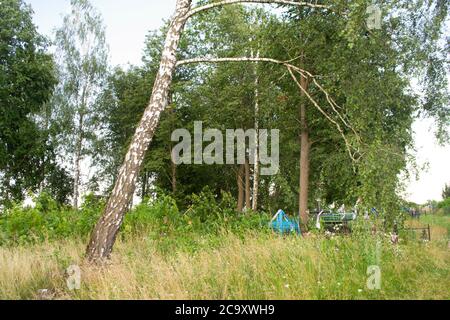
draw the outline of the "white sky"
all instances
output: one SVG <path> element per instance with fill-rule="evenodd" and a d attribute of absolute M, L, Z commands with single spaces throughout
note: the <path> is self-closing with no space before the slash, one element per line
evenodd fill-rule
<path fill-rule="evenodd" d="M 110 50 L 111 63 L 115 65 L 140 64 L 145 37 L 148 31 L 157 29 L 162 25 L 163 19 L 169 19 L 174 11 L 176 0 L 91 0 L 94 6 L 102 13 L 106 27 L 107 40 Z M 422 165 L 428 162 L 429 166 L 427 171 L 421 172 L 419 181 L 411 181 L 408 188 L 406 198 L 414 202 L 423 203 L 431 199 L 440 200 L 443 187 L 445 183 L 450 183 L 450 146 L 440 148 L 436 143 L 431 129 L 432 121 L 420 121 L 414 124 L 418 164 Z M 62 24 L 62 17 L 68 11 L 70 0 L 24 0 L 31 5 L 35 12 L 33 19 L 42 34 L 51 36 L 54 29 Z"/>
<path fill-rule="evenodd" d="M 107 40 L 110 49 L 111 63 L 114 65 L 118 64 L 125 65 L 128 63 L 135 64 L 140 64 L 146 34 L 151 30 L 157 29 L 162 26 L 163 19 L 168 20 L 174 12 L 176 0 L 91 0 L 91 3 L 101 12 L 106 26 Z M 62 25 L 62 18 L 68 11 L 70 7 L 70 0 L 25 0 L 25 2 L 31 5 L 35 12 L 34 17 L 34 21 L 40 32 L 47 35 L 51 35 L 54 29 Z"/>

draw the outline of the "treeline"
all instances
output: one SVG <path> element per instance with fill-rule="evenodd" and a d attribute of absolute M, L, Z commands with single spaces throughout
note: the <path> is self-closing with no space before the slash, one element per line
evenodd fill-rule
<path fill-rule="evenodd" d="M 449 118 L 446 68 L 446 44 L 442 40 L 448 5 L 445 1 L 435 1 L 425 4 L 421 1 L 375 1 L 385 11 L 380 29 L 368 29 L 366 7 L 374 1 L 332 1 L 332 11 L 297 6 L 279 14 L 253 6 L 236 5 L 221 7 L 194 17 L 186 27 L 178 53 L 180 60 L 197 57 L 266 57 L 290 63 L 309 72 L 310 76 L 299 76 L 303 92 L 284 68 L 275 64 L 260 62 L 201 64 L 186 65 L 178 68 L 171 89 L 170 99 L 139 175 L 138 194 L 142 199 L 170 193 L 182 211 L 191 208 L 193 194 L 200 194 L 206 185 L 217 199 L 224 194 L 233 195 L 236 211 L 251 210 L 269 212 L 281 208 L 298 213 L 300 201 L 306 201 L 312 209 L 320 198 L 322 204 L 336 203 L 352 205 L 359 199 L 368 207 L 380 208 L 393 219 L 398 211 L 400 176 L 411 160 L 412 140 L 411 124 L 419 116 L 431 116 L 437 119 L 436 134 L 444 142 Z M 0 195 L 2 205 L 6 207 L 24 199 L 28 193 L 48 192 L 60 204 L 71 202 L 76 208 L 81 194 L 87 191 L 108 196 L 133 134 L 151 95 L 153 82 L 158 71 L 167 26 L 148 34 L 141 65 L 122 68 L 108 66 L 104 27 L 100 16 L 86 0 L 71 0 L 73 12 L 66 18 L 51 42 L 38 34 L 32 22 L 32 10 L 20 0 L 7 0 L 0 3 L 1 27 L 0 60 L 3 68 L 0 80 Z M 203 121 L 204 128 L 229 129 L 280 129 L 280 172 L 274 176 L 261 176 L 257 167 L 250 165 L 249 154 L 245 165 L 174 165 L 171 159 L 173 129 L 184 128 L 193 131 L 194 121 Z M 415 92 L 411 84 L 414 77 L 420 80 Z M 47 53 L 50 43 L 56 47 L 55 55 Z"/>

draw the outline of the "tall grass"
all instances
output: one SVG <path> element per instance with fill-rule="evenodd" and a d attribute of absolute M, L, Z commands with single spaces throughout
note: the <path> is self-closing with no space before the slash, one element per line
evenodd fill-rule
<path fill-rule="evenodd" d="M 230 233 L 224 233 L 216 238 L 213 245 L 209 244 L 195 252 L 181 249 L 174 253 L 166 254 L 158 250 L 158 244 L 149 237 L 138 237 L 118 242 L 110 265 L 106 268 L 97 268 L 83 264 L 84 242 L 78 241 L 39 244 L 27 247 L 0 248 L 0 299 L 38 299 L 40 289 L 47 289 L 52 299 L 450 299 L 450 258 L 448 249 L 440 243 L 411 242 L 394 246 L 383 236 L 375 237 L 345 236 L 328 239 L 321 236 L 301 237 L 284 237 L 262 233 L 249 233 L 239 237 Z M 70 264 L 79 264 L 82 269 L 82 286 L 80 290 L 69 291 L 65 283 L 64 271 Z M 379 265 L 382 272 L 382 290 L 367 290 L 367 267 L 371 265 Z M 208 239 L 195 239 L 200 242 Z"/>
<path fill-rule="evenodd" d="M 382 222 L 360 220 L 354 224 L 350 235 L 331 236 L 315 232 L 306 237 L 275 235 L 266 227 L 271 216 L 260 214 L 239 214 L 234 211 L 234 201 L 227 193 L 218 198 L 206 191 L 192 198 L 192 205 L 186 212 L 180 211 L 172 198 L 163 195 L 156 201 L 140 205 L 127 215 L 116 246 L 111 264 L 103 268 L 86 265 L 83 256 L 88 234 L 101 212 L 102 204 L 88 199 L 80 211 L 61 207 L 44 195 L 39 198 L 35 208 L 14 207 L 0 218 L 0 299 L 267 299 L 450 299 L 450 254 L 448 246 L 448 217 L 427 217 L 409 223 L 420 225 L 432 223 L 432 242 L 426 242 L 407 237 L 407 233 L 402 233 L 399 245 L 392 245 L 389 236 L 383 233 Z M 80 265 L 82 274 L 80 290 L 70 291 L 67 285 L 65 270 L 72 265 Z M 381 269 L 381 290 L 369 290 L 366 284 L 368 279 L 367 268 L 375 265 Z M 376 229 L 372 223 L 381 224 Z"/>

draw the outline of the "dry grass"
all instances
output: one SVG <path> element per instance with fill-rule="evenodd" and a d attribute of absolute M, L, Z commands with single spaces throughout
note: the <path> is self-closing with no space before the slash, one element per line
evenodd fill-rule
<path fill-rule="evenodd" d="M 284 238 L 276 236 L 249 234 L 242 240 L 232 235 L 224 235 L 219 247 L 201 250 L 196 253 L 182 251 L 169 255 L 164 255 L 155 251 L 155 242 L 142 238 L 117 244 L 112 263 L 106 268 L 96 268 L 83 264 L 84 242 L 74 241 L 56 244 L 47 243 L 30 247 L 0 248 L 0 299 L 38 299 L 43 297 L 38 293 L 40 289 L 49 289 L 47 298 L 60 299 L 450 299 L 450 256 L 447 246 L 440 243 L 409 243 L 394 247 L 381 238 L 378 252 L 375 239 L 357 239 L 346 237 L 332 239 L 316 238 Z M 69 291 L 65 283 L 64 271 L 71 263 L 82 267 L 82 289 L 77 291 Z M 366 288 L 367 266 L 379 263 L 382 271 L 382 290 L 372 291 Z"/>

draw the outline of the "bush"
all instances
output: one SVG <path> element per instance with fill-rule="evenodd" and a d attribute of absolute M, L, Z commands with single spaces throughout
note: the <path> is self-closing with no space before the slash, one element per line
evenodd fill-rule
<path fill-rule="evenodd" d="M 95 204 L 91 202 L 91 198 L 87 197 L 81 209 L 77 210 L 60 205 L 55 201 L 46 193 L 43 193 L 34 199 L 35 207 L 25 207 L 21 204 L 16 204 L 2 215 L 0 219 L 0 245 L 11 244 L 35 243 L 47 240 L 56 240 L 71 237 L 83 237 L 89 234 L 99 217 L 103 205 L 99 203 Z"/>
<path fill-rule="evenodd" d="M 446 199 L 439 203 L 437 207 L 438 207 L 439 211 L 440 211 L 445 215 L 450 215 L 450 198 L 446 198 Z"/>
<path fill-rule="evenodd" d="M 152 241 L 164 242 L 165 247 L 170 248 L 171 241 L 178 245 L 190 247 L 197 247 L 198 243 L 193 240 L 195 234 L 211 240 L 224 232 L 232 232 L 236 234 L 243 234 L 248 230 L 266 230 L 270 217 L 266 215 L 249 213 L 247 214 L 237 213 L 235 209 L 235 201 L 229 193 L 223 193 L 219 196 L 215 196 L 210 190 L 206 189 L 199 194 L 189 197 L 191 205 L 187 211 L 181 213 L 175 201 L 171 196 L 161 195 L 155 200 L 146 200 L 126 215 L 124 221 L 120 235 L 123 238 L 141 236 Z M 0 245 L 14 245 L 47 241 L 53 241 L 70 238 L 81 238 L 85 240 L 89 235 L 100 216 L 105 205 L 104 201 L 92 195 L 87 196 L 79 210 L 60 205 L 47 194 L 43 193 L 34 199 L 36 205 L 32 208 L 17 204 L 0 216 Z"/>
<path fill-rule="evenodd" d="M 166 234 L 174 231 L 182 225 L 182 217 L 180 214 L 175 200 L 169 196 L 164 195 L 154 201 L 146 200 L 135 208 L 129 213 L 125 217 L 123 228 L 126 235 L 152 231 L 159 234 Z"/>

